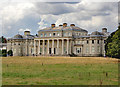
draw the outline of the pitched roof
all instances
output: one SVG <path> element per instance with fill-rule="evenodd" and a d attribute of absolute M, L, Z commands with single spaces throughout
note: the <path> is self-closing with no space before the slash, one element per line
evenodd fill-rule
<path fill-rule="evenodd" d="M 62 31 L 71 30 L 76 31 L 89 32 L 87 30 L 74 26 L 70 26 L 66 27 L 58 26 L 60 27 L 56 27 L 52 28 L 50 27 L 39 30 L 38 32 L 47 31 L 61 31 L 64 30 Z"/>

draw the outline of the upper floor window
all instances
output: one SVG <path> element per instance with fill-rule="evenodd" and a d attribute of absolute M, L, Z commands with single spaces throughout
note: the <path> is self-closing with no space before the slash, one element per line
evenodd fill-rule
<path fill-rule="evenodd" d="M 66 33 L 64 33 L 64 36 L 66 36 Z"/>
<path fill-rule="evenodd" d="M 47 34 L 45 32 L 44 36 L 47 37 Z"/>
<path fill-rule="evenodd" d="M 78 44 L 78 41 L 76 41 L 76 44 Z"/>
<path fill-rule="evenodd" d="M 40 42 L 40 45 L 42 45 L 42 42 Z"/>
<path fill-rule="evenodd" d="M 71 36 L 71 34 L 72 33 L 68 32 L 68 36 Z"/>
<path fill-rule="evenodd" d="M 78 33 L 75 34 L 78 35 Z"/>
<path fill-rule="evenodd" d="M 49 33 L 49 36 L 51 36 L 51 33 Z"/>
<path fill-rule="evenodd" d="M 92 40 L 92 44 L 94 44 L 94 40 Z"/>
<path fill-rule="evenodd" d="M 53 36 L 55 36 L 55 33 L 53 33 Z"/>
<path fill-rule="evenodd" d="M 59 35 L 61 34 L 57 33 L 58 36 L 61 36 Z"/>
<path fill-rule="evenodd" d="M 89 44 L 89 41 L 87 39 L 87 44 Z"/>
<path fill-rule="evenodd" d="M 104 40 L 104 43 L 106 43 L 106 40 Z"/>
<path fill-rule="evenodd" d="M 98 45 L 99 44 L 99 40 L 97 40 Z"/>
<path fill-rule="evenodd" d="M 41 34 L 41 37 L 43 37 L 43 34 Z"/>

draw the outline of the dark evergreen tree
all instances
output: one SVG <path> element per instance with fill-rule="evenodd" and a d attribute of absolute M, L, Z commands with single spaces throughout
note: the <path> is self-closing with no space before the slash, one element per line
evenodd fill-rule
<path fill-rule="evenodd" d="M 9 56 L 13 56 L 13 51 L 11 50 L 9 50 L 8 53 Z"/>
<path fill-rule="evenodd" d="M 5 39 L 3 36 L 0 38 L 0 43 L 7 43 L 6 37 Z"/>
<path fill-rule="evenodd" d="M 112 33 L 111 34 L 106 41 L 105 49 L 106 51 L 106 56 L 111 57 L 120 58 L 120 26 L 119 26 L 117 31 L 116 31 Z"/>

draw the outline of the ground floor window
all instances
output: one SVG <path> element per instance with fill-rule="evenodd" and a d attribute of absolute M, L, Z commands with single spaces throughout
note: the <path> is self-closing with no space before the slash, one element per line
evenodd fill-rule
<path fill-rule="evenodd" d="M 100 46 L 98 46 L 98 52 L 100 52 Z"/>
<path fill-rule="evenodd" d="M 21 49 L 19 47 L 19 53 L 21 53 Z"/>
<path fill-rule="evenodd" d="M 90 52 L 89 51 L 89 47 L 86 47 L 86 53 Z"/>
<path fill-rule="evenodd" d="M 45 49 L 45 52 L 47 52 L 47 48 L 45 47 L 44 51 Z"/>
<path fill-rule="evenodd" d="M 67 53 L 66 51 L 66 47 L 64 47 L 64 52 Z"/>
<path fill-rule="evenodd" d="M 33 48 L 31 48 L 31 54 L 33 54 Z"/>
<path fill-rule="evenodd" d="M 95 51 L 95 49 L 93 45 L 92 47 L 92 53 L 96 52 Z"/>
<path fill-rule="evenodd" d="M 14 53 L 16 53 L 16 49 L 14 49 Z"/>
<path fill-rule="evenodd" d="M 81 53 L 81 48 L 76 48 L 76 52 L 77 54 Z"/>
<path fill-rule="evenodd" d="M 42 48 L 40 46 L 40 53 L 42 53 Z"/>

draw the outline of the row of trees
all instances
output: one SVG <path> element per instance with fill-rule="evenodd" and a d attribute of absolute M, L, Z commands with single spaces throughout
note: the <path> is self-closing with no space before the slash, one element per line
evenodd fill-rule
<path fill-rule="evenodd" d="M 105 49 L 106 53 L 106 56 L 111 57 L 120 58 L 120 26 L 117 28 L 119 29 L 112 33 L 111 34 L 106 41 Z"/>
<path fill-rule="evenodd" d="M 6 57 L 7 55 L 12 56 L 13 56 L 13 54 L 12 50 L 9 50 L 7 53 L 7 50 L 3 49 L 4 50 L 0 50 L 0 57 Z"/>
<path fill-rule="evenodd" d="M 6 55 L 12 56 L 13 54 L 12 50 L 9 50 L 8 53 L 6 49 L 2 49 L 1 51 L 0 49 L 0 56 L 4 57 L 8 56 Z M 6 37 L 5 39 L 2 35 L 2 37 L 0 37 L 0 43 L 7 43 Z"/>
<path fill-rule="evenodd" d="M 0 43 L 7 43 L 6 37 L 5 39 L 3 36 L 0 38 Z"/>

